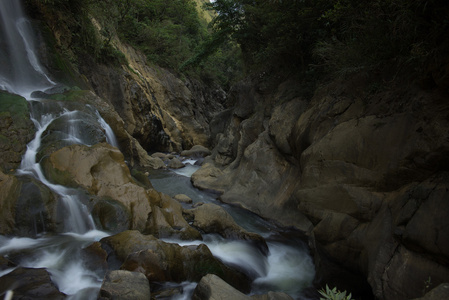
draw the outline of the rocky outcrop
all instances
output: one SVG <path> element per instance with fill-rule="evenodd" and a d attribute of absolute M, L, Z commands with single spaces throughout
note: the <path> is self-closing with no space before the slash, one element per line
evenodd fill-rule
<path fill-rule="evenodd" d="M 326 282 L 361 295 L 370 289 L 379 299 L 407 299 L 421 295 L 423 284 L 430 276 L 436 285 L 449 279 L 447 241 L 441 236 L 447 236 L 448 220 L 442 216 L 447 215 L 449 152 L 448 120 L 449 110 L 445 95 L 437 91 L 423 91 L 416 87 L 391 90 L 376 94 L 368 94 L 352 88 L 356 83 L 339 82 L 320 89 L 309 103 L 288 93 L 288 82 L 271 91 L 263 91 L 257 84 L 249 83 L 236 86 L 232 96 L 236 105 L 232 112 L 226 112 L 228 119 L 210 122 L 216 127 L 210 131 L 225 130 L 218 134 L 211 158 L 191 178 L 195 186 L 220 192 L 222 201 L 241 205 L 265 217 L 273 219 L 287 226 L 293 226 L 309 234 L 319 278 Z"/>
<path fill-rule="evenodd" d="M 116 235 L 101 239 L 102 248 L 109 249 L 108 259 L 112 263 L 116 261 L 122 270 L 134 271 L 143 273 L 151 283 L 171 281 L 173 282 L 194 281 L 198 281 L 207 274 L 215 274 L 222 277 L 224 280 L 236 288 L 245 292 L 249 292 L 249 286 L 250 282 L 248 278 L 239 272 L 231 269 L 214 257 L 206 245 L 202 244 L 197 246 L 181 246 L 177 244 L 167 243 L 157 239 L 150 235 L 143 235 L 136 231 L 126 231 Z"/>
<path fill-rule="evenodd" d="M 120 69 L 92 63 L 81 66 L 81 72 L 86 75 L 94 91 L 101 97 L 109 102 L 119 114 L 124 121 L 124 130 L 137 140 L 143 148 L 149 151 L 181 151 L 197 144 L 206 146 L 210 144 L 209 122 L 214 114 L 222 110 L 225 94 L 218 86 L 209 87 L 195 80 L 187 79 L 183 81 L 165 69 L 149 65 L 145 56 L 134 49 L 115 40 L 114 44 L 125 56 L 128 64 Z"/>
<path fill-rule="evenodd" d="M 193 209 L 183 211 L 187 219 L 192 222 L 192 226 L 206 233 L 217 233 L 227 239 L 232 239 L 245 240 L 253 242 L 266 254 L 268 251 L 268 247 L 264 239 L 260 235 L 246 231 L 236 223 L 230 214 L 226 212 L 226 210 L 220 206 L 210 203 L 200 205 Z"/>
<path fill-rule="evenodd" d="M 128 229 L 134 229 L 153 234 L 159 237 L 171 237 L 185 239 L 201 239 L 200 233 L 189 225 L 183 217 L 181 204 L 166 195 L 158 192 L 151 188 L 147 189 L 136 182 L 133 178 L 124 160 L 123 154 L 116 148 L 105 143 L 101 143 L 91 147 L 80 145 L 74 145 L 63 148 L 51 154 L 42 164 L 48 179 L 54 183 L 74 188 L 81 188 L 91 195 L 91 205 L 94 218 L 102 229 L 114 232 L 118 232 Z"/>

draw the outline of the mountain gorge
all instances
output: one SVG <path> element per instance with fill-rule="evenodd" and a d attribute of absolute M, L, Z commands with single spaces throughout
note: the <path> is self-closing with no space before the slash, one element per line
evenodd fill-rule
<path fill-rule="evenodd" d="M 164 15 L 177 7 L 158 1 L 120 1 L 109 8 L 83 0 L 29 1 L 25 5 L 36 33 L 40 60 L 52 79 L 61 83 L 52 89 L 33 94 L 35 99 L 44 99 L 36 105 L 13 93 L 0 91 L 0 151 L 0 235 L 4 236 L 35 237 L 44 232 L 65 233 L 58 194 L 53 186 L 40 183 L 36 177 L 25 179 L 17 174 L 28 145 L 39 131 L 28 116 L 35 107 L 63 115 L 75 109 L 87 116 L 80 131 L 86 145 L 69 144 L 59 139 L 63 134 L 53 122 L 45 131 L 36 157 L 46 178 L 53 184 L 77 190 L 91 213 L 96 228 L 113 233 L 83 247 L 82 256 L 100 269 L 140 272 L 146 275 L 125 280 L 131 282 L 148 279 L 152 290 L 161 281 L 220 283 L 208 273 L 214 274 L 246 294 L 255 275 L 235 270 L 216 258 L 204 244 L 181 247 L 161 239 L 199 240 L 204 233 L 215 232 L 238 241 L 247 241 L 265 255 L 268 247 L 262 236 L 239 228 L 224 212 L 208 204 L 188 209 L 155 188 L 151 182 L 154 170 L 166 170 L 168 159 L 159 152 L 176 154 L 200 145 L 212 150 L 199 160 L 202 166 L 190 178 L 193 187 L 216 195 L 221 202 L 249 210 L 277 226 L 300 235 L 309 247 L 315 270 L 313 284 L 304 294 L 291 296 L 299 299 L 318 298 L 316 291 L 328 284 L 353 293 L 355 299 L 439 299 L 448 293 L 449 273 L 449 66 L 447 41 L 442 39 L 449 26 L 443 16 L 449 5 L 436 0 L 424 7 L 419 1 L 376 1 L 362 8 L 357 1 L 217 1 L 209 6 L 218 12 L 199 19 L 196 26 L 188 15 L 179 24 Z M 0 251 L 3 271 L 23 254 L 5 255 Z M 107 128 L 94 122 L 103 118 L 115 135 L 118 144 L 111 143 Z M 179 1 L 189 13 L 199 9 L 190 1 Z M 285 299 L 286 294 L 269 292 L 265 299 Z M 212 295 L 197 293 L 195 299 L 213 299 Z M 373 30 L 373 16 L 378 16 L 379 32 Z M 212 20 L 210 32 L 198 24 Z M 417 21 L 413 34 L 405 27 Z M 110 291 L 102 290 L 100 295 L 108 300 Z M 163 55 L 173 49 L 173 58 Z M 156 39 L 169 34 L 168 40 Z M 244 61 L 236 65 L 236 56 Z M 154 25 L 158 19 L 164 26 Z"/>

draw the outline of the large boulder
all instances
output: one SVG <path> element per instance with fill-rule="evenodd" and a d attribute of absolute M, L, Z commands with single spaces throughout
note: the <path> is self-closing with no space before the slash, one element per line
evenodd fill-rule
<path fill-rule="evenodd" d="M 75 188 L 85 189 L 91 196 L 90 198 L 94 220 L 101 229 L 113 232 L 118 232 L 128 229 L 135 229 L 161 237 L 170 237 L 184 239 L 201 239 L 200 233 L 189 225 L 183 217 L 181 205 L 170 197 L 158 192 L 151 188 L 146 189 L 143 184 L 138 184 L 133 178 L 124 160 L 123 154 L 116 148 L 104 143 L 90 147 L 81 145 L 74 145 L 63 148 L 51 154 L 43 163 L 46 176 L 51 182 Z"/>
<path fill-rule="evenodd" d="M 414 299 L 415 300 L 433 300 L 448 299 L 449 297 L 449 283 L 442 283 L 428 292 L 422 297 Z M 431 283 L 431 279 L 429 277 L 429 284 Z"/>
<path fill-rule="evenodd" d="M 207 148 L 201 145 L 195 145 L 189 150 L 185 150 L 181 152 L 181 155 L 184 156 L 200 158 L 201 157 L 205 157 L 211 154 L 211 151 Z"/>
<path fill-rule="evenodd" d="M 197 246 L 181 246 L 177 244 L 163 242 L 150 235 L 143 235 L 136 231 L 126 231 L 116 235 L 104 238 L 100 241 L 104 249 L 111 249 L 107 259 L 113 264 L 120 265 L 122 270 L 134 271 L 143 273 L 151 283 L 172 281 L 176 282 L 191 281 L 198 281 L 207 274 L 217 274 L 234 287 L 245 292 L 249 292 L 250 282 L 248 278 L 241 273 L 228 267 L 214 257 L 206 245 L 202 244 Z"/>
<path fill-rule="evenodd" d="M 119 202 L 124 206 L 131 217 L 130 224 L 131 229 L 145 230 L 148 216 L 152 211 L 150 204 L 151 200 L 149 195 L 145 189 L 135 183 L 128 168 L 125 163 L 123 155 L 117 148 L 113 147 L 106 143 L 102 143 L 91 147 L 80 145 L 74 145 L 63 148 L 51 154 L 49 158 L 44 161 L 44 169 L 47 177 L 51 181 L 63 185 L 73 187 L 80 187 L 92 194 L 101 197 L 107 197 Z"/>
<path fill-rule="evenodd" d="M 150 299 L 150 288 L 149 283 L 147 279 L 142 273 L 138 272 L 131 272 L 123 270 L 114 270 L 106 273 L 97 299 L 101 300 L 112 299 L 134 300 L 141 299 Z"/>
<path fill-rule="evenodd" d="M 255 243 L 264 253 L 268 253 L 268 247 L 263 237 L 255 233 L 248 232 L 236 223 L 230 214 L 225 211 L 223 207 L 210 203 L 200 205 L 193 209 L 183 211 L 187 215 L 187 219 L 191 221 L 193 226 L 206 233 L 215 233 L 219 234 L 223 237 L 229 239 L 247 240 Z"/>
<path fill-rule="evenodd" d="M 7 235 L 13 234 L 23 236 L 35 237 L 35 236 L 45 232 L 62 232 L 64 229 L 62 219 L 58 217 L 57 212 L 59 208 L 58 196 L 46 186 L 36 180 L 23 177 L 17 177 L 13 175 L 6 175 L 0 171 L 0 214 L 2 217 L 0 221 L 0 234 Z"/>
<path fill-rule="evenodd" d="M 208 274 L 201 279 L 194 291 L 192 298 L 194 300 L 215 300 L 224 299 L 245 300 L 249 300 L 252 298 L 237 290 L 228 284 L 219 277 L 212 274 Z"/>
<path fill-rule="evenodd" d="M 7 290 L 12 290 L 13 292 L 14 299 L 66 299 L 67 296 L 58 290 L 56 286 L 52 281 L 49 273 L 44 269 L 33 269 L 20 267 L 9 273 L 1 277 L 0 278 L 1 285 L 0 286 L 0 294 L 4 294 Z"/>

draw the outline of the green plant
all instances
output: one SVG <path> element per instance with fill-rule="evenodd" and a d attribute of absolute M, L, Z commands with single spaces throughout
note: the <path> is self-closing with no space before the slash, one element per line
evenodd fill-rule
<path fill-rule="evenodd" d="M 346 291 L 341 292 L 335 287 L 332 289 L 329 288 L 327 284 L 326 285 L 326 289 L 322 288 L 319 292 L 321 295 L 320 300 L 352 300 L 352 294 L 350 293 L 347 295 L 346 296 Z"/>

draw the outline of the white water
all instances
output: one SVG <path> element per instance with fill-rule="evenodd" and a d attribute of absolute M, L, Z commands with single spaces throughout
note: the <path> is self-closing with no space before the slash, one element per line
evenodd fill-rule
<path fill-rule="evenodd" d="M 213 255 L 229 265 L 240 268 L 254 279 L 251 294 L 263 294 L 269 291 L 282 291 L 296 298 L 301 297 L 303 289 L 311 286 L 315 275 L 314 263 L 305 246 L 301 241 L 294 239 L 290 240 L 280 236 L 276 227 L 253 214 L 244 210 L 217 202 L 213 196 L 193 188 L 190 182 L 191 172 L 179 172 L 183 169 L 175 169 L 158 176 L 149 177 L 156 190 L 172 195 L 182 193 L 187 194 L 195 203 L 202 202 L 212 202 L 223 206 L 239 225 L 249 231 L 257 233 L 266 238 L 269 252 L 267 257 L 250 242 L 241 240 L 227 240 L 215 234 L 203 235 L 203 241 L 185 241 L 166 239 L 164 241 L 178 244 L 182 246 L 205 244 L 211 251 Z M 181 299 L 190 299 L 192 291 L 185 290 Z M 197 170 L 199 166 L 194 165 L 194 160 L 191 167 Z"/>
<path fill-rule="evenodd" d="M 0 78 L 0 87 L 10 92 L 18 94 L 28 99 L 33 91 L 47 89 L 55 85 L 55 84 L 46 74 L 36 55 L 37 51 L 34 41 L 35 39 L 35 34 L 31 25 L 24 15 L 21 6 L 21 1 L 13 0 L 0 0 L 0 16 L 2 33 L 0 37 L 8 47 L 0 50 L 1 57 Z"/>
<path fill-rule="evenodd" d="M 98 111 L 96 111 L 96 114 L 98 118 L 98 120 L 101 126 L 105 131 L 107 142 L 111 145 L 118 148 L 119 147 L 118 142 L 112 129 L 107 122 L 103 119 Z"/>
<path fill-rule="evenodd" d="M 96 230 L 92 217 L 83 203 L 77 190 L 54 184 L 47 180 L 37 159 L 37 155 L 41 146 L 43 135 L 49 127 L 57 121 L 61 134 L 66 136 L 62 140 L 67 144 L 87 144 L 80 132 L 80 125 L 84 121 L 82 112 L 65 108 L 62 103 L 52 102 L 51 104 L 39 103 L 30 96 L 35 91 L 45 91 L 56 85 L 46 73 L 38 59 L 34 32 L 30 22 L 25 17 L 19 0 L 0 0 L 0 36 L 1 40 L 0 57 L 0 88 L 12 93 L 21 95 L 30 102 L 31 110 L 31 118 L 36 128 L 35 138 L 28 144 L 19 169 L 17 175 L 32 177 L 48 187 L 57 196 L 62 208 L 59 214 L 63 217 L 65 234 L 53 235 L 48 235 L 44 232 L 40 232 L 40 237 L 34 238 L 15 237 L 9 238 L 0 236 L 0 255 L 8 256 L 20 254 L 14 261 L 20 266 L 31 268 L 46 268 L 60 291 L 75 299 L 84 290 L 92 288 L 98 290 L 101 285 L 103 274 L 98 274 L 90 270 L 85 266 L 80 252 L 82 248 L 106 236 L 106 233 Z M 107 141 L 117 147 L 115 137 L 109 125 L 97 114 L 99 124 L 106 132 Z M 2 271 L 1 276 L 11 272 L 14 268 Z M 97 298 L 94 291 L 92 298 Z"/>

